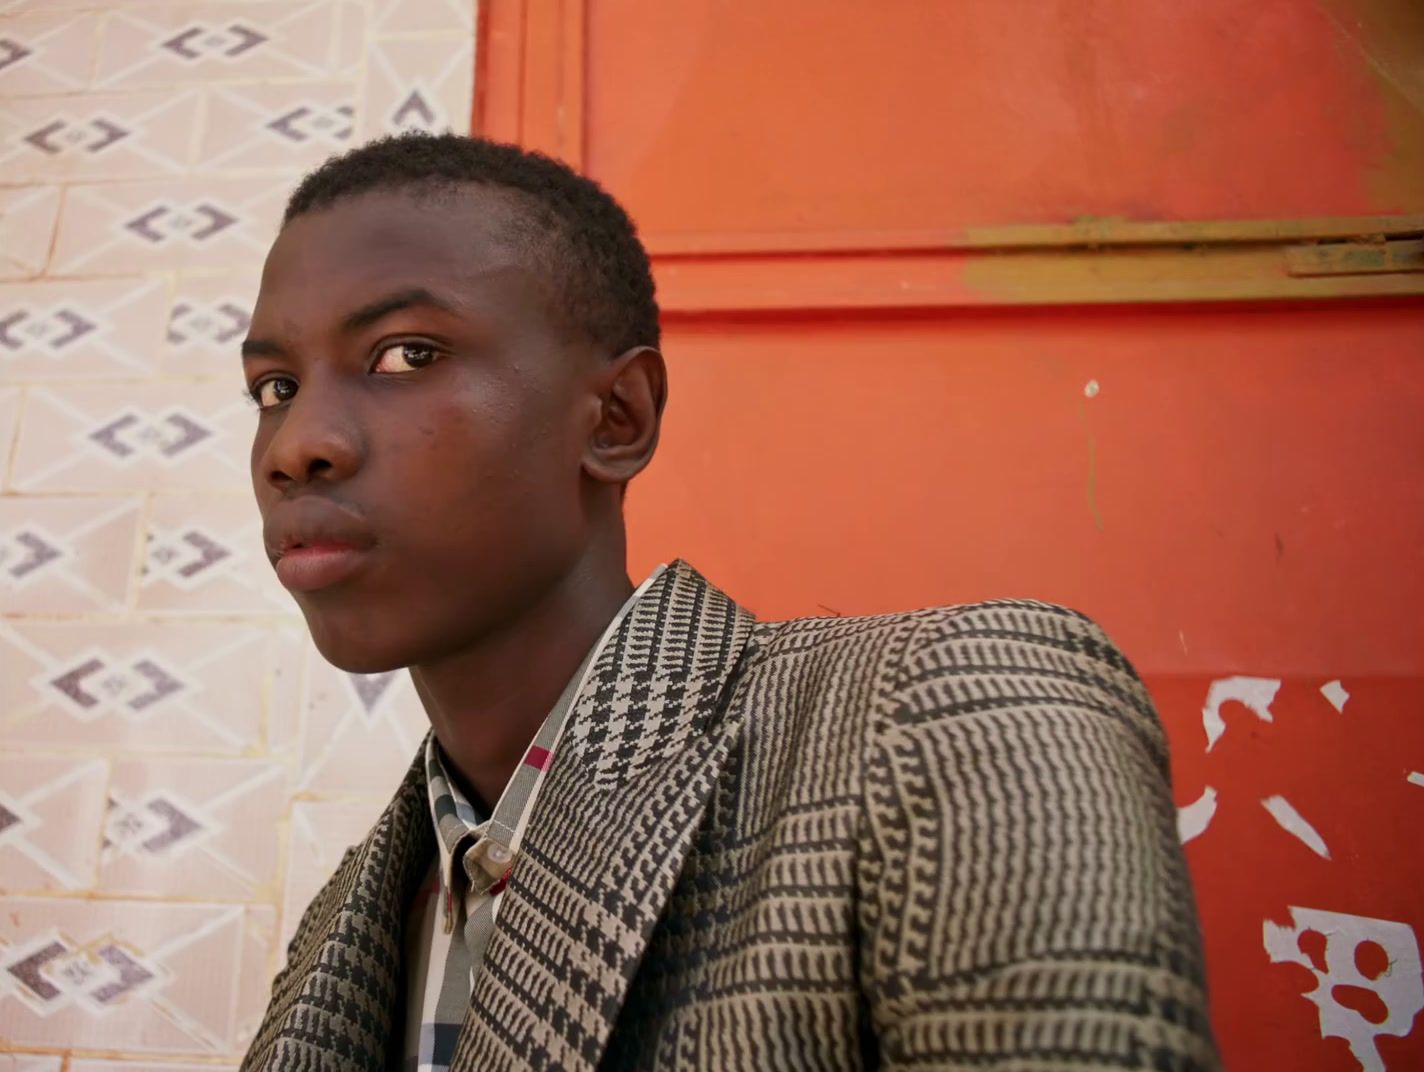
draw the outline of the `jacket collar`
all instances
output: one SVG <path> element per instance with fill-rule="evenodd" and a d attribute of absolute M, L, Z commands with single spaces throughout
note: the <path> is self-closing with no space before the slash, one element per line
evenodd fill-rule
<path fill-rule="evenodd" d="M 740 711 L 729 701 L 734 670 L 748 642 L 754 619 L 684 562 L 676 562 L 650 586 L 597 659 L 574 705 L 566 734 L 534 807 L 451 1067 L 453 1072 L 534 1067 L 592 1069 L 597 1065 L 652 933 L 669 897 L 740 730 Z"/>
<path fill-rule="evenodd" d="M 747 645 L 755 619 L 680 560 L 651 584 L 598 656 L 572 708 L 568 728 L 535 804 L 451 1067 L 454 1072 L 544 1067 L 595 1068 L 740 730 L 741 712 L 729 701 L 734 670 Z M 402 941 L 407 910 L 435 852 L 422 747 L 396 795 L 364 842 L 354 849 L 302 922 L 321 936 L 292 944 L 301 953 L 274 985 L 274 1002 L 244 1068 L 288 1072 L 318 1054 L 340 1054 L 344 1067 L 379 1072 L 386 1067 L 385 1047 L 399 1044 L 396 1011 L 403 1007 Z"/>

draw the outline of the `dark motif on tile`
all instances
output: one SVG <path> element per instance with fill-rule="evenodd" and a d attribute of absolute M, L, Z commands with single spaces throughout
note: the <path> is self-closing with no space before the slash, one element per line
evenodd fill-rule
<path fill-rule="evenodd" d="M 194 816 L 191 808 L 185 809 L 161 793 L 155 793 L 136 806 L 110 798 L 102 847 L 107 856 L 117 852 L 162 856 L 174 847 L 207 829 L 207 825 Z"/>
<path fill-rule="evenodd" d="M 20 43 L 8 38 L 0 38 L 0 72 L 32 55 L 32 51 Z"/>
<path fill-rule="evenodd" d="M 100 655 L 92 655 L 49 681 L 50 686 L 65 696 L 83 712 L 98 713 L 95 709 L 107 704 L 117 705 L 127 713 L 140 715 L 183 690 L 185 686 L 179 679 L 150 658 L 141 658 L 128 667 L 109 663 Z"/>
<path fill-rule="evenodd" d="M 413 89 L 392 114 L 391 123 L 397 128 L 430 130 L 437 124 L 437 114 L 418 89 Z"/>
<path fill-rule="evenodd" d="M 75 947 L 60 936 L 42 938 L 37 947 L 22 949 L 4 964 L 4 969 L 19 985 L 15 992 L 28 1004 L 48 1013 L 76 999 L 82 1004 L 104 1008 L 161 977 L 159 970 L 113 940 L 104 940 L 87 947 Z"/>
<path fill-rule="evenodd" d="M 93 155 L 130 136 L 130 132 L 112 121 L 102 118 L 95 118 L 85 123 L 72 123 L 62 119 L 56 119 L 24 136 L 22 140 L 38 150 L 51 155 L 57 155 L 68 149 L 78 149 Z"/>
<path fill-rule="evenodd" d="M 69 308 L 60 308 L 46 315 L 37 315 L 25 310 L 17 310 L 0 318 L 0 347 L 16 352 L 30 346 L 43 344 L 56 351 L 62 350 L 95 330 L 97 325 Z"/>
<path fill-rule="evenodd" d="M 374 717 L 378 705 L 398 676 L 399 672 L 393 671 L 371 675 L 349 674 L 345 675 L 362 707 L 368 717 Z"/>
<path fill-rule="evenodd" d="M 20 817 L 10 810 L 2 803 L 0 803 L 0 834 L 6 830 L 21 823 Z"/>
<path fill-rule="evenodd" d="M 198 577 L 217 563 L 231 557 L 231 552 L 211 537 L 196 529 L 189 529 L 174 543 L 163 539 L 155 540 L 153 533 L 148 534 L 149 548 L 147 560 L 141 570 L 148 580 L 159 574 L 168 579 L 188 581 Z"/>
<path fill-rule="evenodd" d="M 159 205 L 122 224 L 126 230 L 152 244 L 160 244 L 182 237 L 199 244 L 221 233 L 238 222 L 238 218 L 219 208 L 204 201 L 187 209 Z"/>
<path fill-rule="evenodd" d="M 235 22 L 224 28 L 214 29 L 199 25 L 189 27 L 162 43 L 160 47 L 189 62 L 210 58 L 236 58 L 268 41 L 267 36 Z"/>
<path fill-rule="evenodd" d="M 132 412 L 121 415 L 88 435 L 88 439 L 118 459 L 127 459 L 141 451 L 155 452 L 167 459 L 175 458 L 211 436 L 211 431 L 190 417 L 180 412 L 171 413 L 155 421 L 147 421 Z"/>
<path fill-rule="evenodd" d="M 180 301 L 173 307 L 167 331 L 167 341 L 173 345 L 183 345 L 195 340 L 224 345 L 246 334 L 250 321 L 249 314 L 243 307 L 229 300 L 209 305 L 194 305 Z"/>
<path fill-rule="evenodd" d="M 63 557 L 63 551 L 28 530 L 23 530 L 14 535 L 9 541 L 0 544 L 0 565 L 10 577 L 19 580 L 33 574 L 53 562 Z"/>
<path fill-rule="evenodd" d="M 343 142 L 349 139 L 352 133 L 352 118 L 354 110 L 351 105 L 342 105 L 332 109 L 319 109 L 303 105 L 293 109 L 267 123 L 266 127 L 289 141 L 300 144 L 309 141 L 315 137 L 323 137 L 334 142 Z"/>
<path fill-rule="evenodd" d="M 5 970 L 34 996 L 46 1002 L 54 1000 L 60 996 L 60 989 L 40 974 L 45 965 L 70 952 L 66 945 L 58 941 L 50 941 L 39 948 L 7 964 Z"/>

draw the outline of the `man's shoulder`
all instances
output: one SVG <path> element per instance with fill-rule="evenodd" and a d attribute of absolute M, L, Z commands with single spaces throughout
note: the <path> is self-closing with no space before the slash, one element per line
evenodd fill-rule
<path fill-rule="evenodd" d="M 966 654 L 977 652 L 987 658 L 1020 647 L 1041 648 L 1120 663 L 1126 661 L 1102 628 L 1086 614 L 1062 605 L 1031 599 L 997 599 L 971 603 L 935 606 L 912 610 L 865 616 L 827 615 L 758 622 L 757 637 L 770 654 L 783 649 L 802 651 L 823 648 L 846 654 L 880 648 L 895 649 L 907 657 L 924 650 L 951 645 Z"/>
<path fill-rule="evenodd" d="M 759 623 L 754 674 L 776 680 L 778 695 L 858 696 L 887 715 L 896 710 L 911 717 L 919 709 L 949 715 L 1030 703 L 1036 707 L 1050 701 L 1126 706 L 1151 720 L 1152 705 L 1135 670 L 1106 632 L 1089 616 L 1065 606 L 1031 599 L 1000 599 L 860 617 L 828 616 Z"/>

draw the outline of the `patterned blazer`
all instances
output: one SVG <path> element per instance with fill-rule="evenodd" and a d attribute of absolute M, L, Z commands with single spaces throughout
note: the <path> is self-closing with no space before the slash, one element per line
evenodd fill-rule
<path fill-rule="evenodd" d="M 1207 1015 L 1198 929 L 1169 794 L 1167 745 L 1150 701 L 1132 668 L 1097 626 L 1074 612 L 1037 602 L 1007 601 L 878 617 L 760 623 L 680 561 L 649 588 L 594 665 L 532 815 L 451 1065 L 460 1072 L 524 1069 L 1202 1069 L 1218 1067 Z M 305 912 L 243 1072 L 381 1072 L 396 1065 L 401 1037 L 403 920 L 435 847 L 419 756 L 385 812 Z"/>

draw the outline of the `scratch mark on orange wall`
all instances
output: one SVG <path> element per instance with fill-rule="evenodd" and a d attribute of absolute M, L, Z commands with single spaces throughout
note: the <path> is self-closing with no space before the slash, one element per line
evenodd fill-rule
<path fill-rule="evenodd" d="M 1086 493 L 1088 505 L 1098 531 L 1102 531 L 1104 527 L 1103 517 L 1098 503 L 1097 488 L 1096 441 L 1088 422 L 1085 402 L 1080 398 L 1079 403 L 1080 416 L 1086 435 L 1088 468 Z M 1092 387 L 1096 389 L 1096 381 L 1092 381 Z"/>
<path fill-rule="evenodd" d="M 1096 447 L 1094 437 L 1090 431 L 1088 437 L 1088 466 L 1087 497 L 1090 510 L 1093 516 L 1096 527 L 1100 532 L 1104 528 L 1102 515 L 1098 505 L 1097 498 Z"/>

